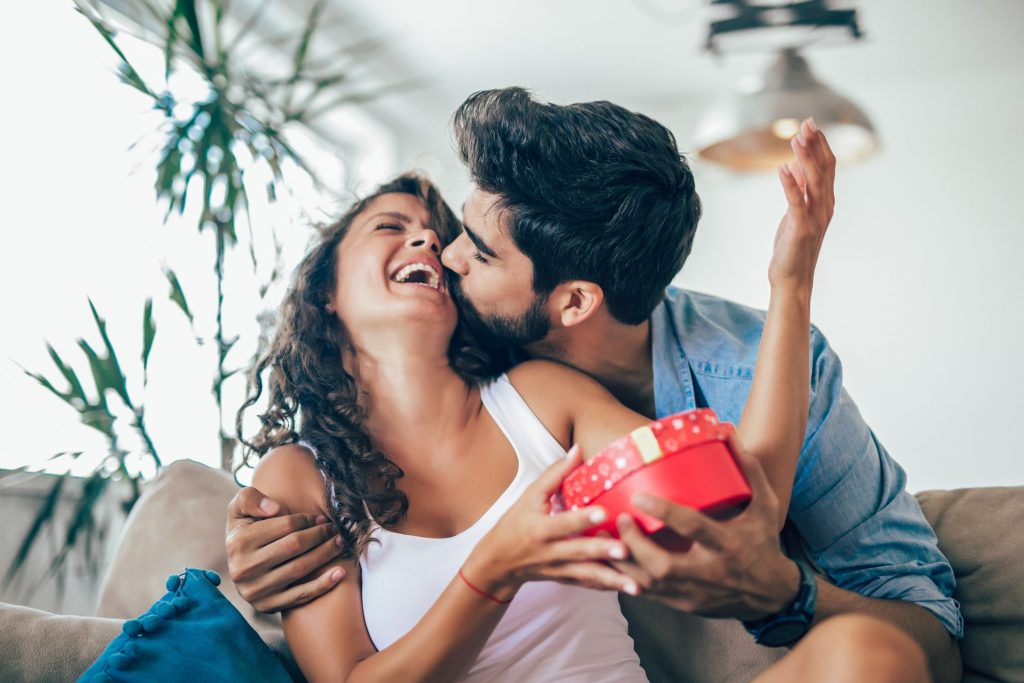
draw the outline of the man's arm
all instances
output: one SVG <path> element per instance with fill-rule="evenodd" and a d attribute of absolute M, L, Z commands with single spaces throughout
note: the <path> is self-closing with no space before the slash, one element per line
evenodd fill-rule
<path fill-rule="evenodd" d="M 617 568 L 633 577 L 642 588 L 642 595 L 684 611 L 705 616 L 756 620 L 782 611 L 796 596 L 799 586 L 799 571 L 794 561 L 783 555 L 775 528 L 779 504 L 758 461 L 747 452 L 736 438 L 730 444 L 752 488 L 752 501 L 746 510 L 732 519 L 720 523 L 695 510 L 650 496 L 637 497 L 634 503 L 665 522 L 679 534 L 693 539 L 695 543 L 688 552 L 672 553 L 651 542 L 627 514 L 618 519 L 621 538 L 629 546 L 633 562 L 616 564 Z M 852 613 L 871 615 L 890 621 L 914 637 L 925 653 L 936 682 L 959 681 L 961 668 L 960 655 L 956 642 L 936 617 L 921 606 L 897 600 L 868 598 L 820 581 L 815 623 L 839 614 Z"/>

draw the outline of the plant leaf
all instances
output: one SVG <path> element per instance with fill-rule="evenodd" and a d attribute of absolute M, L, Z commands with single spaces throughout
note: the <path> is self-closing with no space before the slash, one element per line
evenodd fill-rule
<path fill-rule="evenodd" d="M 190 325 L 194 324 L 194 317 L 189 307 L 182 288 L 178 279 L 173 270 L 165 267 L 164 272 L 171 287 L 169 297 L 182 311 L 186 316 L 189 321 Z"/>
<path fill-rule="evenodd" d="M 99 314 L 90 297 L 88 301 L 93 318 L 105 347 L 107 356 L 100 361 L 103 363 L 109 387 L 113 389 L 122 399 L 127 406 L 134 409 L 134 405 L 127 390 L 127 380 L 119 364 L 115 350 L 107 333 L 106 322 Z"/>
<path fill-rule="evenodd" d="M 145 302 L 143 318 L 143 341 L 142 358 L 144 377 L 144 385 L 147 383 L 145 377 L 148 370 L 148 362 L 153 343 L 155 338 L 156 330 L 152 315 L 153 311 L 153 301 L 150 296 Z"/>
<path fill-rule="evenodd" d="M 6 572 L 4 583 L 5 588 L 9 586 L 11 581 L 25 562 L 36 539 L 46 525 L 52 522 L 63 488 L 69 475 L 60 475 L 55 480 L 41 506 L 34 517 L 31 525 Z"/>

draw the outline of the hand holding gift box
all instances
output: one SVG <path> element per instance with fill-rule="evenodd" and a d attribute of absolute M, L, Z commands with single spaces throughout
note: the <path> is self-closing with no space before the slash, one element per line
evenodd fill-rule
<path fill-rule="evenodd" d="M 647 493 L 691 507 L 717 518 L 726 518 L 740 511 L 750 500 L 751 490 L 728 446 L 728 437 L 735 430 L 731 424 L 720 422 L 711 409 L 698 409 L 663 418 L 618 439 L 566 476 L 560 489 L 560 500 L 553 501 L 553 509 L 577 509 L 589 505 L 600 505 L 609 511 L 608 521 L 584 531 L 585 536 L 604 532 L 618 538 L 615 520 L 621 512 L 631 514 L 643 530 L 661 545 L 673 548 L 686 548 L 690 542 L 667 529 L 663 522 L 634 507 L 629 500 L 636 493 Z"/>

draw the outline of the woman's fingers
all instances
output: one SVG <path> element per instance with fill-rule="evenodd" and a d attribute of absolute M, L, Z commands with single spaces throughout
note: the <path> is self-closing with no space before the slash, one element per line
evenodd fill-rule
<path fill-rule="evenodd" d="M 806 141 L 802 133 L 798 133 L 790 142 L 803 176 L 806 180 L 805 190 L 809 203 L 814 204 L 820 202 L 822 177 L 820 168 L 810 149 L 811 144 Z"/>
<path fill-rule="evenodd" d="M 609 538 L 581 537 L 554 542 L 550 544 L 546 560 L 550 563 L 595 560 L 599 561 L 622 560 L 628 558 L 628 550 L 622 542 Z"/>
<path fill-rule="evenodd" d="M 622 574 L 610 566 L 596 562 L 577 562 L 551 566 L 544 571 L 544 578 L 562 583 L 600 590 L 622 591 L 636 596 L 639 592 L 639 586 L 631 577 Z"/>
<path fill-rule="evenodd" d="M 566 476 L 582 462 L 580 449 L 577 443 L 571 447 L 565 458 L 558 461 L 549 466 L 530 486 L 528 495 L 532 498 L 541 506 L 547 504 L 551 496 L 559 487 Z"/>
<path fill-rule="evenodd" d="M 543 521 L 544 526 L 543 535 L 546 540 L 556 539 L 575 535 L 605 521 L 608 517 L 607 511 L 599 506 L 591 506 L 586 508 L 558 513 L 550 516 Z"/>
<path fill-rule="evenodd" d="M 803 211 L 805 203 L 804 198 L 804 193 L 799 181 L 795 176 L 793 170 L 788 166 L 784 164 L 779 166 L 779 176 L 791 211 Z"/>

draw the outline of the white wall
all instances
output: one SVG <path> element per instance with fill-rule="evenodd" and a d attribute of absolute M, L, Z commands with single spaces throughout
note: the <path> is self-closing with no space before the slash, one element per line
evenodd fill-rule
<path fill-rule="evenodd" d="M 818 269 L 813 316 L 844 360 L 846 385 L 884 444 L 908 471 L 910 489 L 1024 483 L 1024 455 L 1013 432 L 1024 410 L 1024 368 L 1017 357 L 1024 349 L 1024 223 L 1017 201 L 1024 189 L 1024 73 L 1009 69 L 1000 71 L 947 73 L 913 83 L 861 83 L 856 92 L 877 105 L 870 111 L 882 135 L 882 153 L 863 164 L 840 167 L 837 177 L 837 208 Z M 692 258 L 679 279 L 680 284 L 762 307 L 767 304 L 766 269 L 774 228 L 783 203 L 774 175 L 737 176 L 700 164 L 695 173 L 706 210 Z"/>
<path fill-rule="evenodd" d="M 881 153 L 862 163 L 840 167 L 836 178 L 837 208 L 818 268 L 812 316 L 844 361 L 845 384 L 882 442 L 907 471 L 910 490 L 1024 484 L 1024 456 L 1013 430 L 1024 411 L 1024 365 L 1016 358 L 1024 346 L 1024 222 L 1017 200 L 1024 192 L 1024 70 L 1017 68 L 936 72 L 928 79 L 906 82 L 896 71 L 842 90 L 874 105 L 869 110 L 882 137 Z M 768 302 L 767 269 L 775 229 L 785 205 L 775 174 L 736 174 L 697 160 L 693 168 L 705 209 L 693 253 L 676 283 L 763 309 Z M 398 167 L 423 166 L 438 180 L 453 206 L 461 204 L 469 185 L 449 146 L 443 119 L 437 118 L 436 135 L 399 142 L 405 153 Z M 700 111 L 691 104 L 666 105 L 661 103 L 622 103 L 652 115 L 673 129 L 685 151 Z"/>

